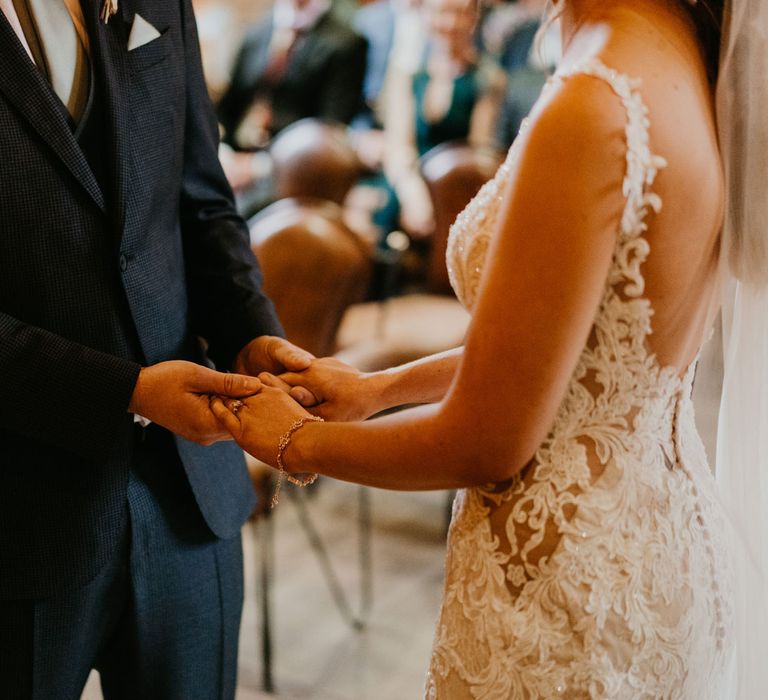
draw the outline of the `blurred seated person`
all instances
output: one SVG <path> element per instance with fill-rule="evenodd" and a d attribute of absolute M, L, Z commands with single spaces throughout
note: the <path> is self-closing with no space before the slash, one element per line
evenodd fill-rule
<path fill-rule="evenodd" d="M 478 8 L 475 0 L 425 0 L 424 8 L 427 31 L 427 45 L 419 66 L 415 71 L 409 72 L 396 65 L 391 66 L 387 87 L 385 123 L 386 143 L 384 170 L 392 196 L 388 207 L 377 215 L 385 228 L 394 227 L 398 214 L 400 226 L 415 239 L 429 236 L 434 231 L 434 217 L 428 190 L 419 173 L 418 159 L 437 145 L 450 141 L 463 140 L 477 146 L 491 146 L 494 142 L 494 129 L 505 82 L 504 74 L 494 62 L 479 55 L 474 44 L 474 31 L 478 18 Z"/>
<path fill-rule="evenodd" d="M 271 13 L 247 33 L 236 59 L 230 84 L 217 106 L 225 147 L 221 153 L 223 165 L 231 184 L 241 199 L 251 189 L 250 197 L 262 205 L 269 201 L 269 158 L 262 150 L 269 145 L 270 139 L 284 128 L 307 116 L 349 123 L 360 110 L 367 49 L 366 41 L 333 14 L 330 0 L 277 0 Z M 259 207 L 245 205 L 245 209 Z"/>
<path fill-rule="evenodd" d="M 392 196 L 382 172 L 383 160 L 386 144 L 383 127 L 387 89 L 387 77 L 394 70 L 412 75 L 418 68 L 422 59 L 426 38 L 420 0 L 375 0 L 361 4 L 353 18 L 353 28 L 369 42 L 364 83 L 364 104 L 360 113 L 354 118 L 350 132 L 350 139 L 360 161 L 368 171 L 350 193 L 345 204 L 345 219 L 351 228 L 373 242 L 381 242 L 397 223 L 396 218 L 383 226 L 372 218 L 372 213 L 384 209 Z"/>
<path fill-rule="evenodd" d="M 509 73 L 533 64 L 551 68 L 559 58 L 559 21 L 550 22 L 539 36 L 539 32 L 546 12 L 547 0 L 518 0 L 514 2 L 500 6 L 497 12 L 500 17 L 506 15 L 506 23 L 500 22 L 502 27 L 495 30 L 496 34 L 494 52 L 502 68 Z M 489 37 L 492 33 L 492 28 L 488 26 L 486 33 Z"/>
<path fill-rule="evenodd" d="M 224 93 L 229 83 L 235 55 L 239 44 L 241 23 L 239 15 L 231 5 L 223 0 L 193 0 L 193 6 L 197 27 L 206 84 L 211 101 L 216 104 Z"/>
<path fill-rule="evenodd" d="M 368 50 L 363 90 L 364 98 L 363 108 L 352 123 L 354 129 L 380 128 L 386 77 L 391 67 L 395 66 L 410 73 L 417 69 L 421 60 L 425 39 L 419 0 L 374 0 L 362 4 L 354 15 L 353 24 L 355 31 L 365 38 L 368 44 Z"/>
<path fill-rule="evenodd" d="M 541 21 L 545 0 L 519 0 L 529 11 L 528 19 L 517 26 L 507 38 L 501 51 L 500 62 L 508 77 L 506 92 L 500 112 L 496 131 L 497 141 L 501 149 L 509 148 L 519 132 L 523 119 L 527 116 L 540 93 L 548 77 L 553 71 L 560 58 L 560 42 L 559 27 L 557 21 L 541 29 Z"/>
<path fill-rule="evenodd" d="M 394 0 L 374 0 L 361 5 L 353 16 L 352 25 L 355 31 L 367 40 L 368 48 L 363 86 L 363 100 L 360 111 L 354 118 L 351 124 L 350 137 L 361 163 L 370 171 L 378 171 L 381 167 L 384 148 L 383 128 L 379 116 L 380 99 L 384 85 L 395 37 L 397 15 Z"/>
<path fill-rule="evenodd" d="M 368 49 L 363 87 L 364 103 L 361 111 L 355 118 L 352 125 L 355 130 L 364 130 L 380 126 L 377 116 L 377 105 L 385 80 L 391 51 L 394 41 L 396 17 L 393 0 L 374 0 L 361 6 L 355 14 L 352 22 L 354 30 L 367 40 Z"/>
<path fill-rule="evenodd" d="M 483 4 L 486 9 L 480 20 L 480 26 L 477 33 L 477 42 L 481 49 L 499 60 L 508 39 L 515 30 L 532 19 L 538 21 L 542 18 L 546 0 L 491 0 Z"/>

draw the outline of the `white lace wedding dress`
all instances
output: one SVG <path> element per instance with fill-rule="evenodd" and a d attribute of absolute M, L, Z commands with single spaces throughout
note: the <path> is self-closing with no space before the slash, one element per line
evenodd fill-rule
<path fill-rule="evenodd" d="M 700 700 L 716 697 L 731 636 L 729 565 L 714 482 L 694 422 L 691 394 L 693 365 L 681 379 L 676 368 L 661 366 L 647 345 L 653 311 L 644 293 L 643 263 L 652 252 L 644 236 L 644 214 L 662 203 L 651 190 L 657 170 L 666 163 L 650 151 L 647 112 L 634 81 L 593 60 L 553 79 L 559 81 L 579 72 L 607 82 L 626 108 L 627 169 L 624 184 L 626 203 L 606 288 L 592 330 L 549 435 L 529 465 L 512 482 L 458 492 L 449 534 L 444 596 L 427 682 L 427 698 L 440 700 L 569 698 L 682 698 Z M 448 262 L 454 288 L 467 309 L 473 308 L 488 243 L 497 219 L 502 191 L 516 154 L 514 145 L 504 165 L 458 218 L 450 235 Z"/>

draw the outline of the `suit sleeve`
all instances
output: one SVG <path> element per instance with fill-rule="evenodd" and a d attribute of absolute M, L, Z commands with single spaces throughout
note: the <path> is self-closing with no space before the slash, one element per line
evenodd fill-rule
<path fill-rule="evenodd" d="M 209 355 L 219 369 L 230 369 L 239 350 L 252 339 L 262 335 L 284 335 L 271 302 L 262 291 L 262 275 L 251 249 L 247 226 L 234 207 L 233 196 L 218 159 L 218 128 L 205 85 L 195 22 L 190 0 L 182 0 L 187 81 L 184 165 L 180 211 L 193 331 L 207 340 Z"/>
<path fill-rule="evenodd" d="M 96 462 L 104 460 L 112 450 L 118 432 L 128 418 L 127 409 L 140 369 L 140 365 L 84 346 L 37 327 L 26 324 L 0 311 L 0 424 L 3 428 L 64 449 Z"/>
<path fill-rule="evenodd" d="M 368 47 L 367 41 L 363 37 L 355 36 L 335 53 L 330 63 L 324 83 L 320 106 L 320 117 L 342 122 L 348 124 L 361 110 L 363 106 L 363 85 L 365 73 Z"/>

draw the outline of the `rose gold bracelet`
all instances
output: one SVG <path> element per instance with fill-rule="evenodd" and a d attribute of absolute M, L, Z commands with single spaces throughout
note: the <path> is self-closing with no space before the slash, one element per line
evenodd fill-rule
<path fill-rule="evenodd" d="M 291 442 L 293 435 L 308 422 L 325 422 L 321 417 L 310 415 L 297 419 L 281 437 L 278 443 L 278 450 L 276 462 L 279 472 L 276 488 L 271 500 L 271 508 L 273 508 L 278 504 L 282 483 L 284 479 L 297 486 L 304 487 L 314 483 L 318 475 L 314 473 L 307 474 L 300 479 L 286 472 L 283 459 L 284 454 Z"/>

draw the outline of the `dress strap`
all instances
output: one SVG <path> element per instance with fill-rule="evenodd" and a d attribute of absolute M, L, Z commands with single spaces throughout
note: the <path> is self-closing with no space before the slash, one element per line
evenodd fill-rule
<path fill-rule="evenodd" d="M 630 284 L 624 291 L 631 296 L 639 296 L 643 291 L 644 283 L 639 267 L 647 257 L 649 248 L 643 236 L 647 226 L 644 220 L 648 209 L 658 214 L 662 205 L 661 198 L 651 190 L 657 171 L 667 166 L 667 161 L 662 157 L 651 153 L 649 133 L 650 122 L 648 110 L 638 89 L 640 81 L 608 67 L 596 58 L 591 58 L 568 69 L 554 74 L 550 80 L 554 82 L 560 82 L 574 75 L 588 75 L 606 82 L 621 100 L 627 113 L 627 121 L 625 129 L 627 150 L 626 155 L 626 171 L 623 183 L 623 191 L 626 201 L 621 222 L 621 240 L 634 243 L 628 246 L 620 246 L 619 254 L 625 258 L 622 271 Z"/>

